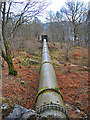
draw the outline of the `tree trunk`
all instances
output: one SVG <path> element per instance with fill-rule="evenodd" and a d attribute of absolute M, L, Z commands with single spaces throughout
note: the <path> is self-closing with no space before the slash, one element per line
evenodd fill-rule
<path fill-rule="evenodd" d="M 76 30 L 76 35 L 78 38 L 78 46 L 80 46 L 80 41 L 79 36 L 78 32 L 79 34 L 78 29 L 79 25 L 77 23 Z"/>
<path fill-rule="evenodd" d="M 78 46 L 80 45 L 80 41 L 78 35 L 78 26 L 79 24 L 75 25 L 74 26 L 74 41 L 75 45 L 79 45 Z M 77 38 L 78 36 L 78 40 Z M 78 42 L 78 43 L 77 44 L 77 42 Z"/>
<path fill-rule="evenodd" d="M 88 41 L 87 36 L 88 35 L 85 29 L 85 45 L 87 46 L 88 45 Z"/>
<path fill-rule="evenodd" d="M 74 26 L 74 42 L 76 46 L 76 28 Z"/>
<path fill-rule="evenodd" d="M 4 54 L 4 50 L 2 53 L 3 53 L 2 56 L 4 58 L 8 65 L 9 70 L 9 74 L 16 76 L 18 74 L 14 67 L 11 54 L 10 53 L 10 47 L 9 43 L 6 39 L 8 38 L 6 38 L 5 29 L 5 13 L 6 7 L 6 3 L 4 3 L 3 14 L 2 28 L 2 35 L 4 43 L 5 48 L 5 52 Z M 7 53 L 6 54 L 5 56 L 5 53 Z"/>
<path fill-rule="evenodd" d="M 80 46 L 80 40 L 78 36 L 78 46 Z"/>
<path fill-rule="evenodd" d="M 6 61 L 8 65 L 9 70 L 9 74 L 16 76 L 17 74 L 17 72 L 14 67 L 11 54 L 10 53 L 10 48 L 9 43 L 10 42 L 6 41 L 6 46 L 5 44 L 6 48 Z"/>

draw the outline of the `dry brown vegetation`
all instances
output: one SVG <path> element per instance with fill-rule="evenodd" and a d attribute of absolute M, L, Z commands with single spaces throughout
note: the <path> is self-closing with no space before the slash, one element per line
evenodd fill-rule
<path fill-rule="evenodd" d="M 87 65 L 88 67 L 87 61 L 88 63 L 88 49 L 83 47 L 72 47 L 68 52 L 68 61 L 66 58 L 66 52 L 65 48 L 66 44 L 63 44 L 63 48 L 61 50 L 60 45 L 60 43 L 56 43 L 54 47 L 51 41 L 48 44 L 52 61 L 55 71 L 58 83 L 59 88 L 63 95 L 64 99 L 65 106 L 66 106 L 68 110 L 71 118 L 86 118 L 84 117 L 88 116 L 88 69 Z M 37 93 L 38 87 L 39 75 L 40 71 L 41 55 L 41 48 L 42 44 L 41 43 L 36 41 L 36 42 L 27 41 L 27 48 L 31 48 L 27 50 L 26 49 L 18 50 L 20 51 L 15 50 L 15 58 L 13 58 L 14 65 L 17 71 L 18 71 L 18 75 L 17 77 L 10 75 L 8 75 L 8 67 L 6 61 L 3 69 L 2 67 L 2 75 L 3 73 L 2 80 L 2 90 L 3 88 L 2 95 L 3 95 L 2 99 L 3 103 L 7 103 L 11 106 L 13 107 L 16 103 L 17 104 L 21 105 L 29 109 L 34 109 L 35 111 L 35 98 Z M 39 62 L 39 64 L 29 62 L 30 60 L 34 60 Z M 8 112 L 3 112 L 3 116 L 5 116 L 7 113 Z"/>

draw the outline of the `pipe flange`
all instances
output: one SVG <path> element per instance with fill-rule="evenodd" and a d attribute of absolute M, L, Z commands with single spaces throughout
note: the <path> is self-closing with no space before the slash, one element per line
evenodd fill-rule
<path fill-rule="evenodd" d="M 58 104 L 52 103 L 48 103 L 50 104 L 45 104 L 41 106 L 38 108 L 37 107 L 36 113 L 39 114 L 45 111 L 46 110 L 58 110 L 63 113 L 64 113 L 68 120 L 69 120 L 69 116 L 68 112 L 65 107 L 66 106 L 63 106 Z"/>

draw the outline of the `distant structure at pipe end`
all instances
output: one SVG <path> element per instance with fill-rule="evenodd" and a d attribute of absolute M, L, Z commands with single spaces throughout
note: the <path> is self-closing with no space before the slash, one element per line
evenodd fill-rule
<path fill-rule="evenodd" d="M 48 41 L 48 35 L 44 34 L 46 35 L 41 35 L 41 41 L 43 42 L 45 38 L 47 43 Z"/>

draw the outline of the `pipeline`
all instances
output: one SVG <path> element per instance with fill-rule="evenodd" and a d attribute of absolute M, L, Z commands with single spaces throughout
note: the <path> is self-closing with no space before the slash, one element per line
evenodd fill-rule
<path fill-rule="evenodd" d="M 51 62 L 51 59 L 49 53 L 48 47 L 46 41 L 46 39 L 44 39 L 43 42 L 42 56 L 42 60 L 40 72 L 40 76 L 39 87 L 38 92 L 36 98 L 36 110 L 37 114 L 38 114 L 42 117 L 46 117 L 51 116 L 58 117 L 62 119 L 62 118 L 67 119 L 69 119 L 69 116 L 67 111 L 65 107 L 63 102 L 63 98 L 62 94 L 59 89 L 58 86 L 54 70 L 53 66 Z"/>

